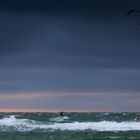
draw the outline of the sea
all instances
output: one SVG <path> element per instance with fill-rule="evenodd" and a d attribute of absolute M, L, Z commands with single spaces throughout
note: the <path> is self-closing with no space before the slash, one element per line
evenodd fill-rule
<path fill-rule="evenodd" d="M 91 113 L 93 112 L 84 113 L 64 112 L 64 116 L 60 116 L 60 114 L 58 113 L 0 113 L 0 140 L 140 140 L 140 114 L 139 112 L 135 113 L 129 113 L 125 112 L 119 113 L 110 113 L 106 112 L 100 113 Z"/>

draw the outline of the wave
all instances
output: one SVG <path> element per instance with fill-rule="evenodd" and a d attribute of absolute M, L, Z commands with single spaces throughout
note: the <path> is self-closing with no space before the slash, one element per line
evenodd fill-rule
<path fill-rule="evenodd" d="M 15 116 L 11 115 L 13 116 L 11 116 L 7 118 L 0 119 L 0 131 L 7 131 L 13 129 L 11 130 L 22 131 L 30 131 L 38 129 L 53 130 L 61 130 L 78 131 L 90 130 L 97 131 L 129 131 L 140 130 L 140 122 L 112 122 L 108 121 L 94 122 L 78 122 L 66 123 L 62 123 L 54 122 L 56 123 L 40 122 L 36 121 L 27 119 L 23 119 L 15 118 Z"/>
<path fill-rule="evenodd" d="M 57 117 L 48 119 L 53 122 L 64 122 L 64 121 L 69 119 L 69 117 L 65 116 L 61 117 L 61 116 Z"/>

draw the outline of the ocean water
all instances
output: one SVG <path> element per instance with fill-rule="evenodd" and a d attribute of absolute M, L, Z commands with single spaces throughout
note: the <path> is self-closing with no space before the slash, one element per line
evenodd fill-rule
<path fill-rule="evenodd" d="M 115 140 L 140 140 L 140 113 L 85 113 L 74 113 L 70 112 L 72 113 L 64 113 L 63 117 L 59 116 L 59 113 L 0 113 L 0 140 Z"/>

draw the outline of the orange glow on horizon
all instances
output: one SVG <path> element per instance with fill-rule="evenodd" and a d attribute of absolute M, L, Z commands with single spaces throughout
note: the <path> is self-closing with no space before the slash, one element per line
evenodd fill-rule
<path fill-rule="evenodd" d="M 0 109 L 0 112 L 62 112 L 60 111 L 67 112 L 99 112 L 95 110 L 89 110 L 75 109 L 66 109 L 68 110 L 64 109 L 12 109 L 4 108 L 6 109 L 2 108 L 4 109 Z"/>

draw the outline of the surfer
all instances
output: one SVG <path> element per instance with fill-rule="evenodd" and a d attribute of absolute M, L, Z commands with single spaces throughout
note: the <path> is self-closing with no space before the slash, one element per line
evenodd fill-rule
<path fill-rule="evenodd" d="M 64 116 L 64 112 L 60 112 L 59 114 L 62 118 Z"/>

